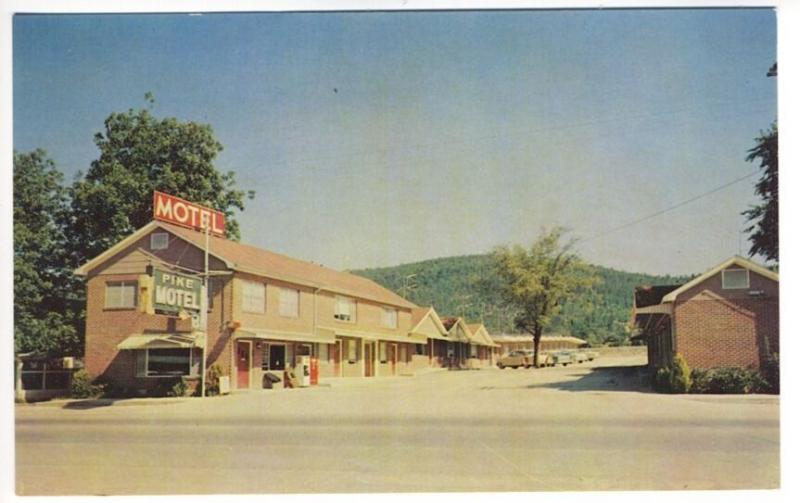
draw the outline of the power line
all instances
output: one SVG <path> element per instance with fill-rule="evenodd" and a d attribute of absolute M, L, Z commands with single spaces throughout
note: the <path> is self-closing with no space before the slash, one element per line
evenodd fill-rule
<path fill-rule="evenodd" d="M 619 231 L 664 214 L 722 190 L 730 186 L 745 180 L 759 173 L 760 169 L 746 175 L 726 183 L 708 191 L 678 203 L 669 207 L 647 215 L 622 225 L 610 229 L 585 239 L 576 238 L 575 242 L 587 242 Z"/>

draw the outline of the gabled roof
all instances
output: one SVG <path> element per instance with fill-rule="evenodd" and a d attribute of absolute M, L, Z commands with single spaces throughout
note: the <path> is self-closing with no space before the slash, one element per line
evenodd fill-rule
<path fill-rule="evenodd" d="M 484 345 L 495 347 L 499 347 L 499 345 L 494 342 L 491 337 L 483 323 L 478 323 L 476 324 L 467 324 L 467 326 L 471 332 L 476 338 L 480 338 Z"/>
<path fill-rule="evenodd" d="M 436 327 L 444 336 L 448 331 L 443 324 L 440 318 L 432 306 L 428 307 L 419 307 L 412 309 L 412 329 L 409 331 L 412 333 L 416 331 L 426 318 L 430 318 Z"/>
<path fill-rule="evenodd" d="M 374 301 L 385 304 L 412 309 L 417 306 L 395 293 L 366 278 L 352 274 L 331 269 L 319 265 L 216 236 L 210 236 L 210 254 L 222 261 L 231 269 L 256 275 L 311 286 L 333 292 Z M 76 269 L 75 274 L 84 275 L 156 228 L 161 228 L 202 249 L 205 245 L 205 235 L 201 232 L 158 221 L 153 221 L 138 230 L 102 254 Z"/>
<path fill-rule="evenodd" d="M 663 298 L 661 302 L 663 303 L 675 301 L 678 295 L 686 291 L 703 282 L 731 266 L 735 265 L 749 270 L 774 281 L 779 281 L 779 275 L 768 269 L 740 256 L 737 255 L 717 265 L 706 272 L 667 294 Z"/>

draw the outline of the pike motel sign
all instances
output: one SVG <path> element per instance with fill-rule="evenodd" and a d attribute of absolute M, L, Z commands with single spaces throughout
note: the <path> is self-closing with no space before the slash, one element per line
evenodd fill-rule
<path fill-rule="evenodd" d="M 199 278 L 153 268 L 153 306 L 154 310 L 169 313 L 179 313 L 180 311 L 199 312 L 201 308 L 202 283 Z"/>

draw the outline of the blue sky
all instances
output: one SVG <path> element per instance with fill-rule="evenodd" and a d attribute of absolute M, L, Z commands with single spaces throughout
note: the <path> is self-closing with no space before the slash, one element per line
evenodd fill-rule
<path fill-rule="evenodd" d="M 239 218 L 245 242 L 338 268 L 383 266 L 443 256 L 486 252 L 498 244 L 532 242 L 544 226 L 565 225 L 583 239 L 578 250 L 591 262 L 624 270 L 657 273 L 697 273 L 748 247 L 741 212 L 754 202 L 755 176 L 685 206 L 617 232 L 607 231 L 691 198 L 757 170 L 743 159 L 760 131 L 777 117 L 776 82 L 764 76 L 776 57 L 775 14 L 766 9 L 662 10 L 276 14 L 17 16 L 14 21 L 14 146 L 19 152 L 44 147 L 70 179 L 98 156 L 92 139 L 109 113 L 144 106 L 143 93 L 151 90 L 157 98 L 154 114 L 210 123 L 225 148 L 216 166 L 236 172 L 240 186 L 257 191 Z"/>

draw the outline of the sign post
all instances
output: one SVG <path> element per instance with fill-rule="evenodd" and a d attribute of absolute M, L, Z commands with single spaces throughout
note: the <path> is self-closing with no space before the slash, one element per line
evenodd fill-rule
<path fill-rule="evenodd" d="M 209 281 L 209 259 L 210 237 L 212 233 L 218 236 L 225 237 L 225 213 L 167 194 L 154 190 L 153 199 L 153 213 L 154 219 L 204 232 L 205 236 L 204 257 L 204 267 L 199 292 L 188 294 L 189 301 L 194 301 L 193 308 L 199 308 L 199 326 L 203 338 L 201 366 L 201 397 L 206 397 L 206 346 L 208 342 L 208 303 Z M 175 300 L 179 295 L 185 303 L 188 295 L 175 293 Z"/>

